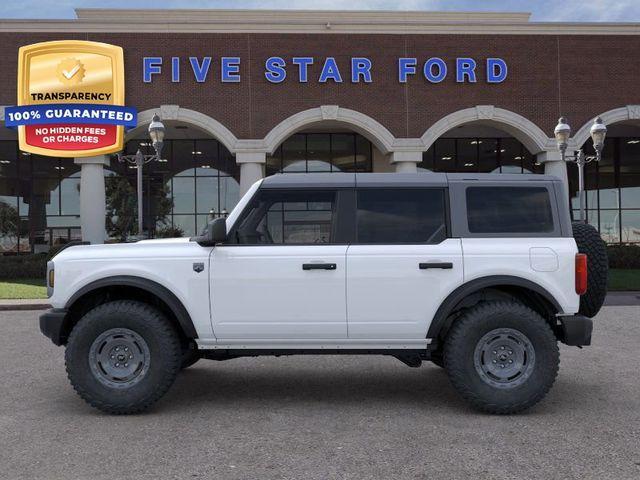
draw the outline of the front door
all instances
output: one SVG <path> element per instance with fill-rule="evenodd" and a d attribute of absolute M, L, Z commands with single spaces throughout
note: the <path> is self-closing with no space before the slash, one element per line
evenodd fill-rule
<path fill-rule="evenodd" d="M 347 339 L 346 314 L 346 243 L 340 244 L 336 228 L 337 191 L 333 190 L 307 190 L 301 191 L 265 189 L 259 192 L 231 230 L 229 243 L 214 247 L 211 257 L 211 308 L 214 333 L 219 340 L 244 339 L 285 339 Z"/>

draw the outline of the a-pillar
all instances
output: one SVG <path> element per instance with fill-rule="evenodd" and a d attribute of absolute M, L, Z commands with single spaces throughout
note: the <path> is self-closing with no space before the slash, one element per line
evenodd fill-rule
<path fill-rule="evenodd" d="M 266 161 L 266 154 L 263 152 L 236 152 L 236 161 L 240 166 L 240 196 L 244 195 L 254 183 L 260 180 L 264 177 L 264 168 Z"/>
<path fill-rule="evenodd" d="M 568 182 L 567 169 L 566 162 L 562 160 L 561 153 L 557 151 L 548 151 L 537 154 L 536 161 L 544 165 L 544 173 L 547 175 L 552 175 L 561 179 L 567 192 L 569 191 Z"/>
<path fill-rule="evenodd" d="M 82 240 L 95 244 L 104 243 L 106 235 L 105 225 L 106 217 L 106 203 L 104 173 L 103 166 L 109 166 L 109 157 L 102 155 L 100 156 L 81 158 L 77 158 L 73 161 L 81 167 L 80 192 L 80 217 Z"/>
<path fill-rule="evenodd" d="M 390 163 L 395 166 L 395 173 L 417 173 L 417 166 L 422 160 L 422 151 L 397 151 L 391 153 Z"/>

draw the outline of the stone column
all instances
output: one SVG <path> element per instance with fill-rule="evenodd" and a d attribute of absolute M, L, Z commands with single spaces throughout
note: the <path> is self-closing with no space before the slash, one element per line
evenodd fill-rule
<path fill-rule="evenodd" d="M 397 151 L 391 153 L 390 163 L 395 166 L 395 173 L 417 173 L 417 166 L 422 160 L 422 151 Z"/>
<path fill-rule="evenodd" d="M 80 213 L 82 240 L 95 244 L 104 243 L 106 236 L 105 224 L 106 214 L 106 204 L 104 175 L 103 166 L 109 166 L 109 160 L 108 156 L 99 156 L 83 158 L 77 158 L 73 161 L 81 167 L 80 194 Z"/>
<path fill-rule="evenodd" d="M 560 152 L 556 151 L 547 151 L 537 154 L 536 158 L 538 163 L 544 164 L 544 174 L 556 176 L 562 180 L 566 191 L 569 192 L 567 170 L 566 162 L 562 161 Z"/>
<path fill-rule="evenodd" d="M 240 166 L 240 196 L 244 195 L 254 183 L 264 177 L 264 168 L 266 161 L 266 152 L 236 152 L 236 161 Z"/>

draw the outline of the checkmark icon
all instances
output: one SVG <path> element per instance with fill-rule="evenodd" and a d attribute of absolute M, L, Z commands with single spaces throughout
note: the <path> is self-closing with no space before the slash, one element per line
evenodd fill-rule
<path fill-rule="evenodd" d="M 74 68 L 69 71 L 65 70 L 62 70 L 62 72 L 66 79 L 70 79 L 79 71 L 80 67 L 80 65 L 76 65 Z"/>

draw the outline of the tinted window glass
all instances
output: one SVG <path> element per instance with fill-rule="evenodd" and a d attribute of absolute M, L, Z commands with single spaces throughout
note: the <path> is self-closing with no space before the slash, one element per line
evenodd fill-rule
<path fill-rule="evenodd" d="M 237 238 L 239 243 L 246 244 L 326 244 L 332 242 L 332 223 L 335 199 L 335 191 L 271 191 L 265 190 L 260 193 L 238 228 Z"/>
<path fill-rule="evenodd" d="M 357 234 L 359 243 L 439 243 L 446 237 L 444 189 L 362 189 L 357 192 Z"/>
<path fill-rule="evenodd" d="M 541 187 L 493 187 L 471 187 L 466 189 L 466 198 L 469 232 L 474 233 L 539 233 L 550 232 L 554 231 L 554 226 L 548 189 Z"/>

